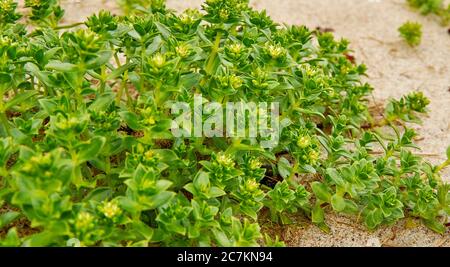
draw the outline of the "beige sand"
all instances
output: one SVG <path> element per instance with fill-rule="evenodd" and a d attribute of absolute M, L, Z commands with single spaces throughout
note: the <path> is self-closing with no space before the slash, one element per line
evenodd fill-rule
<path fill-rule="evenodd" d="M 267 9 L 269 15 L 281 23 L 296 24 L 303 24 L 313 28 L 318 26 L 334 28 L 336 36 L 349 39 L 358 62 L 363 62 L 369 67 L 368 80 L 375 88 L 374 96 L 377 103 L 384 103 L 389 97 L 399 97 L 412 90 L 422 90 L 431 100 L 430 111 L 422 126 L 415 126 L 420 136 L 418 143 L 424 155 L 433 163 L 445 161 L 445 151 L 450 142 L 450 36 L 447 32 L 447 28 L 441 27 L 433 16 L 424 17 L 409 9 L 403 0 L 255 0 L 250 4 L 257 9 Z M 304 223 L 289 227 L 267 226 L 269 231 L 278 233 L 291 246 L 450 246 L 450 235 L 441 236 L 430 231 L 417 222 L 403 221 L 392 227 L 386 227 L 370 233 L 353 219 L 329 214 L 327 219 L 332 231 L 330 235 L 322 233 L 317 227 Z M 118 11 L 114 0 L 99 0 L 79 1 L 63 1 L 67 12 L 65 23 L 80 22 L 84 17 L 103 8 Z M 424 34 L 422 44 L 416 48 L 408 47 L 398 35 L 397 28 L 409 19 L 423 24 Z M 168 0 L 169 7 L 180 10 L 200 7 L 202 0 Z M 450 170 L 444 172 L 444 179 L 450 182 Z"/>

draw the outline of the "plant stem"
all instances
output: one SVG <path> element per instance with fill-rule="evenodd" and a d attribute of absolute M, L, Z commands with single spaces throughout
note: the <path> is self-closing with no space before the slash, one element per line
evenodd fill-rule
<path fill-rule="evenodd" d="M 127 103 L 130 108 L 134 109 L 133 105 L 132 104 L 132 99 L 129 90 L 126 85 L 127 85 L 128 75 L 128 71 L 129 70 L 125 71 L 123 76 L 122 87 L 124 88 L 126 96 L 127 96 Z"/>
<path fill-rule="evenodd" d="M 210 55 L 205 71 L 209 74 L 211 74 L 214 62 L 219 48 L 222 35 L 222 32 L 218 32 L 216 36 L 215 42 Z"/>
<path fill-rule="evenodd" d="M 142 41 L 141 46 L 140 56 L 141 58 L 141 73 L 145 73 L 144 69 L 145 67 L 144 59 L 145 57 L 145 52 L 143 48 L 145 47 L 145 45 Z M 144 75 L 141 74 L 140 77 L 140 81 L 139 79 L 140 85 L 140 89 L 138 90 L 144 91 Z"/>
<path fill-rule="evenodd" d="M 58 26 L 52 28 L 55 30 L 66 29 L 71 28 L 82 25 L 84 25 L 84 23 L 80 22 L 76 23 L 73 23 L 73 24 Z"/>
<path fill-rule="evenodd" d="M 158 82 L 155 87 L 154 92 L 154 96 L 156 105 L 159 106 L 160 102 L 159 104 L 160 98 L 160 90 L 162 85 L 161 82 Z"/>
<path fill-rule="evenodd" d="M 445 168 L 449 166 L 450 166 L 450 159 L 449 159 L 443 163 L 436 168 L 436 173 L 440 172 L 441 171 Z"/>
<path fill-rule="evenodd" d="M 290 184 L 293 179 L 295 175 L 298 171 L 299 165 L 298 161 L 296 161 L 288 178 L 287 179 L 287 180 Z"/>

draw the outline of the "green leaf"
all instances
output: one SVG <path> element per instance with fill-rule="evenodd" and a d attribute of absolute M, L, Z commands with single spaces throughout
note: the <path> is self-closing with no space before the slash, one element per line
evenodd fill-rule
<path fill-rule="evenodd" d="M 147 47 L 146 52 L 147 55 L 153 55 L 161 46 L 163 42 L 160 36 L 158 34 L 153 40 L 151 44 Z"/>
<path fill-rule="evenodd" d="M 210 184 L 209 175 L 208 173 L 201 171 L 200 171 L 194 179 L 193 183 L 196 189 L 202 192 L 204 192 L 209 189 Z"/>
<path fill-rule="evenodd" d="M 24 102 L 28 99 L 38 94 L 38 92 L 36 91 L 24 91 L 26 92 L 22 92 L 17 95 L 12 99 L 8 101 L 7 102 L 5 105 L 5 110 L 8 110 L 15 106 Z"/>
<path fill-rule="evenodd" d="M 440 234 L 445 234 L 446 230 L 446 228 L 443 224 L 438 221 L 434 219 L 430 220 L 423 220 L 425 225 L 426 226 L 430 229 Z"/>
<path fill-rule="evenodd" d="M 289 176 L 292 170 L 292 167 L 289 161 L 284 157 L 280 157 L 280 158 L 277 165 L 278 171 L 282 178 L 285 179 Z"/>
<path fill-rule="evenodd" d="M 224 232 L 219 230 L 213 229 L 212 229 L 215 239 L 217 242 L 219 246 L 224 247 L 228 247 L 232 246 L 232 243 Z"/>
<path fill-rule="evenodd" d="M 165 119 L 157 122 L 155 126 L 151 127 L 151 132 L 155 134 L 164 132 L 165 131 L 169 130 L 172 122 L 173 121 L 169 119 Z"/>
<path fill-rule="evenodd" d="M 89 106 L 89 110 L 98 112 L 104 110 L 106 110 L 113 102 L 115 97 L 114 93 L 110 92 L 106 92 L 108 93 L 104 93 L 97 97 L 93 103 Z"/>
<path fill-rule="evenodd" d="M 167 162 L 179 160 L 179 158 L 177 154 L 172 150 L 168 149 L 153 149 L 152 152 L 156 154 L 161 161 Z"/>
<path fill-rule="evenodd" d="M 20 213 L 15 211 L 11 211 L 0 215 L 0 229 L 6 226 L 12 222 L 20 216 Z"/>
<path fill-rule="evenodd" d="M 58 107 L 58 105 L 54 100 L 48 99 L 39 99 L 38 101 L 41 106 L 47 114 L 47 115 L 51 115 L 54 114 Z"/>
<path fill-rule="evenodd" d="M 351 214 L 355 214 L 359 211 L 358 206 L 355 202 L 351 200 L 345 199 L 345 205 L 346 205 L 344 210 L 342 211 Z"/>
<path fill-rule="evenodd" d="M 335 211 L 339 212 L 343 211 L 346 207 L 346 203 L 344 198 L 343 197 L 336 194 L 334 194 L 331 199 L 331 204 L 333 208 Z"/>
<path fill-rule="evenodd" d="M 16 227 L 10 228 L 3 240 L 0 241 L 0 246 L 7 247 L 17 247 L 21 245 L 21 240 L 17 232 L 17 231 Z"/>
<path fill-rule="evenodd" d="M 226 195 L 226 192 L 223 190 L 217 187 L 211 187 L 209 192 L 208 195 L 211 198 L 215 198 Z"/>
<path fill-rule="evenodd" d="M 143 130 L 144 128 L 139 122 L 139 116 L 134 113 L 127 111 L 122 111 L 124 112 L 120 112 L 119 114 L 121 117 L 127 124 L 130 128 L 136 131 Z"/>
<path fill-rule="evenodd" d="M 324 221 L 324 212 L 320 205 L 315 205 L 313 209 L 312 210 L 312 222 L 315 223 L 323 223 Z"/>
<path fill-rule="evenodd" d="M 366 226 L 370 229 L 375 229 L 378 225 L 382 223 L 383 219 L 383 217 L 381 209 L 376 209 L 369 211 L 366 216 L 365 219 Z"/>
<path fill-rule="evenodd" d="M 54 84 L 50 78 L 49 77 L 48 73 L 44 72 L 39 69 L 39 67 L 32 63 L 29 62 L 25 64 L 25 70 L 27 70 L 32 76 L 36 77 L 39 81 L 45 85 L 45 86 L 50 87 L 54 86 Z"/>
<path fill-rule="evenodd" d="M 66 81 L 70 86 L 72 89 L 77 90 L 79 90 L 77 89 L 83 85 L 81 84 L 78 76 L 79 76 L 77 72 L 64 72 L 63 75 Z"/>
<path fill-rule="evenodd" d="M 164 38 L 165 39 L 167 40 L 171 35 L 170 29 L 166 26 L 162 24 L 159 22 L 154 22 L 158 30 L 162 35 Z"/>
<path fill-rule="evenodd" d="M 340 186 L 344 186 L 344 181 L 341 176 L 336 169 L 332 168 L 328 168 L 326 171 L 326 173 L 329 177 L 336 185 Z"/>
<path fill-rule="evenodd" d="M 7 73 L 0 72 L 0 84 L 6 84 L 11 82 L 12 80 L 11 75 Z"/>
<path fill-rule="evenodd" d="M 320 112 L 308 109 L 298 108 L 294 109 L 300 113 L 311 115 L 315 115 L 319 117 L 324 120 L 325 120 L 325 116 L 321 113 Z"/>
<path fill-rule="evenodd" d="M 450 160 L 450 146 L 449 146 L 446 151 L 447 159 Z"/>
<path fill-rule="evenodd" d="M 97 53 L 97 56 L 93 59 L 89 60 L 86 64 L 86 68 L 89 69 L 96 69 L 104 65 L 109 62 L 113 54 L 112 51 L 108 50 L 104 50 Z"/>
<path fill-rule="evenodd" d="M 145 203 L 148 209 L 155 209 L 162 206 L 163 205 L 170 201 L 170 199 L 174 197 L 176 193 L 172 192 L 164 191 L 165 192 L 161 192 L 151 197 L 151 202 L 149 203 Z"/>
<path fill-rule="evenodd" d="M 133 200 L 127 197 L 121 196 L 116 199 L 119 201 L 121 207 L 125 210 L 133 214 L 140 212 L 142 207 L 141 206 L 140 204 Z"/>
<path fill-rule="evenodd" d="M 126 64 L 125 64 L 116 69 L 115 69 L 110 73 L 108 75 L 106 79 L 107 80 L 113 80 L 117 78 L 121 75 L 127 70 L 135 66 L 137 64 L 133 63 L 128 63 Z"/>
<path fill-rule="evenodd" d="M 76 147 L 78 151 L 77 155 L 77 159 L 79 164 L 80 164 L 93 159 L 99 154 L 105 144 L 107 138 L 99 136 L 96 136 L 90 140 Z"/>
<path fill-rule="evenodd" d="M 45 247 L 50 245 L 55 242 L 55 234 L 51 232 L 45 231 L 32 235 L 25 240 L 24 244 L 26 244 L 26 246 L 33 247 Z"/>
<path fill-rule="evenodd" d="M 302 165 L 301 167 L 304 172 L 312 174 L 316 174 L 317 173 L 316 169 L 312 166 L 307 164 L 306 165 Z"/>
<path fill-rule="evenodd" d="M 313 192 L 317 198 L 325 202 L 329 203 L 332 195 L 331 194 L 328 188 L 325 184 L 316 181 L 311 184 Z"/>
<path fill-rule="evenodd" d="M 47 69 L 54 70 L 62 72 L 73 72 L 78 70 L 78 66 L 74 64 L 53 60 L 54 61 L 50 61 L 45 67 Z"/>
<path fill-rule="evenodd" d="M 100 202 L 109 199 L 113 194 L 113 192 L 111 188 L 107 187 L 98 187 L 91 191 L 90 193 L 83 199 L 87 201 L 92 200 Z"/>
<path fill-rule="evenodd" d="M 50 60 L 52 57 L 53 59 L 56 54 L 57 53 L 61 50 L 63 49 L 60 47 L 54 47 L 56 48 L 52 48 L 46 51 L 45 52 L 44 57 L 46 61 Z M 41 63 L 40 61 L 39 63 Z"/>
<path fill-rule="evenodd" d="M 134 221 L 132 225 L 133 230 L 134 230 L 141 235 L 148 241 L 150 241 L 152 238 L 154 231 L 153 229 L 144 223 L 140 221 Z"/>

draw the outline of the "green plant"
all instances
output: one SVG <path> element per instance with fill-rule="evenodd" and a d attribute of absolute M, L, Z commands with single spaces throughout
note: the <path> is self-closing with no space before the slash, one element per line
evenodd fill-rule
<path fill-rule="evenodd" d="M 59 21 L 64 15 L 64 11 L 59 5 L 59 0 L 25 0 L 25 7 L 30 8 L 31 10 L 31 16 L 28 18 L 41 26 L 47 26 L 56 27 Z"/>
<path fill-rule="evenodd" d="M 433 230 L 444 234 L 444 224 L 449 212 L 449 186 L 442 181 L 439 173 L 449 165 L 449 160 L 435 167 L 414 153 L 414 130 L 398 127 L 404 122 L 418 122 L 430 101 L 420 93 L 414 92 L 403 98 L 389 101 L 383 121 L 375 121 L 366 106 L 373 87 L 360 81 L 366 70 L 365 66 L 352 63 L 346 56 L 349 52 L 347 40 L 335 40 L 331 33 L 314 33 L 303 26 L 278 26 L 265 12 L 253 11 L 245 0 L 208 0 L 203 5 L 204 13 L 188 10 L 178 15 L 166 9 L 162 1 L 155 1 L 157 7 L 140 9 L 139 15 L 114 16 L 104 11 L 87 19 L 84 28 L 61 27 L 56 25 L 55 2 L 35 8 L 34 18 L 40 26 L 30 32 L 17 21 L 13 3 L 7 6 L 9 21 L 2 21 L 0 35 L 0 204 L 6 211 L 0 218 L 0 227 L 6 231 L 0 242 L 4 246 L 253 246 L 261 245 L 282 246 L 280 240 L 261 233 L 261 225 L 267 220 L 285 224 L 292 222 L 290 215 L 300 212 L 325 231 L 327 211 L 361 215 L 369 228 L 396 221 L 405 215 L 420 218 Z M 197 105 L 199 93 L 201 107 L 213 102 L 220 108 L 228 103 L 259 102 L 279 104 L 279 118 L 282 123 L 279 138 L 274 146 L 265 147 L 260 144 L 268 137 L 222 136 L 207 135 L 176 137 L 170 130 L 175 116 L 165 103 L 182 102 L 188 107 Z M 193 116 L 205 126 L 220 121 L 209 112 Z M 27 221 L 31 231 L 23 231 L 16 223 L 19 218 Z M 276 114 L 261 110 L 257 116 L 272 119 Z M 250 124 L 244 124 L 244 132 L 250 132 Z"/>
<path fill-rule="evenodd" d="M 125 13 L 125 14 L 129 14 L 139 12 L 144 12 L 146 11 L 144 10 L 149 8 L 155 11 L 159 9 L 165 9 L 165 1 L 163 0 L 117 0 L 117 2 L 122 9 Z"/>
<path fill-rule="evenodd" d="M 421 14 L 426 15 L 430 14 L 434 14 L 440 17 L 443 25 L 447 25 L 450 21 L 450 3 L 446 8 L 444 5 L 444 1 L 442 0 L 407 0 L 407 1 L 410 6 L 419 10 Z"/>
<path fill-rule="evenodd" d="M 12 0 L 3 0 L 1 1 L 0 2 L 0 25 L 4 24 L 13 23 L 18 20 L 21 16 L 21 15 L 15 12 L 15 11 L 17 7 L 17 3 Z"/>
<path fill-rule="evenodd" d="M 416 46 L 420 45 L 422 38 L 422 25 L 419 23 L 414 22 L 410 22 L 408 21 L 398 28 L 398 30 L 400 34 L 410 46 Z"/>

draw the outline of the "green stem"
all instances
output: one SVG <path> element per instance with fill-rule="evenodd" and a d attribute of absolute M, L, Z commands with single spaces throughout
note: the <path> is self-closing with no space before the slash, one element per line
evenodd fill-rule
<path fill-rule="evenodd" d="M 298 171 L 299 167 L 299 163 L 300 162 L 296 161 L 288 178 L 287 179 L 288 182 L 291 183 L 295 175 Z"/>
<path fill-rule="evenodd" d="M 84 25 L 84 23 L 83 22 L 80 22 L 71 24 L 67 25 L 64 25 L 53 27 L 54 30 L 67 29 L 75 27 L 82 25 Z"/>
<path fill-rule="evenodd" d="M 218 32 L 216 36 L 215 42 L 210 55 L 207 65 L 205 69 L 206 73 L 211 74 L 215 59 L 217 55 L 219 48 L 222 35 L 222 32 Z"/>
<path fill-rule="evenodd" d="M 118 53 L 114 53 L 114 59 L 117 65 L 117 68 L 120 68 L 121 66 L 120 60 L 117 54 Z"/>
<path fill-rule="evenodd" d="M 384 118 L 380 121 L 372 121 L 371 124 L 371 128 L 383 127 L 388 125 L 392 122 Z"/>
<path fill-rule="evenodd" d="M 144 61 L 145 55 L 145 51 L 144 49 L 145 45 L 142 41 L 141 46 L 141 54 L 140 52 L 141 60 L 141 72 L 139 83 L 140 81 L 140 89 L 138 90 L 144 91 L 144 75 L 142 73 L 144 73 L 145 64 Z"/>
<path fill-rule="evenodd" d="M 161 82 L 158 82 L 155 87 L 154 94 L 155 102 L 158 107 L 160 103 L 159 104 L 160 98 L 160 90 L 162 85 Z"/>
<path fill-rule="evenodd" d="M 101 79 L 100 83 L 99 92 L 100 94 L 104 93 L 106 84 L 106 66 L 104 65 L 102 66 L 101 67 Z"/>
<path fill-rule="evenodd" d="M 120 87 L 116 96 L 116 104 L 119 105 L 123 94 L 123 91 L 125 87 L 124 81 L 126 81 L 127 80 L 123 79 Z M 117 54 L 118 53 L 114 53 L 114 58 L 117 65 L 117 68 L 120 68 L 121 66 L 120 60 Z"/>
<path fill-rule="evenodd" d="M 120 87 L 116 96 L 116 105 L 120 105 L 120 104 L 124 90 L 124 83 L 122 82 Z"/>
<path fill-rule="evenodd" d="M 81 84 L 80 86 L 76 91 L 76 100 L 77 106 L 76 104 L 75 110 L 78 110 L 79 107 L 83 107 L 84 105 L 84 100 L 82 95 L 82 91 Z"/>
<path fill-rule="evenodd" d="M 443 163 L 436 168 L 436 173 L 440 172 L 441 171 L 445 168 L 449 166 L 450 166 L 450 159 L 449 159 Z"/>
<path fill-rule="evenodd" d="M 129 91 L 126 85 L 127 85 L 128 75 L 128 70 L 124 72 L 122 83 L 122 87 L 124 88 L 127 99 L 127 104 L 130 108 L 134 109 L 133 105 L 132 104 L 132 99 Z"/>

